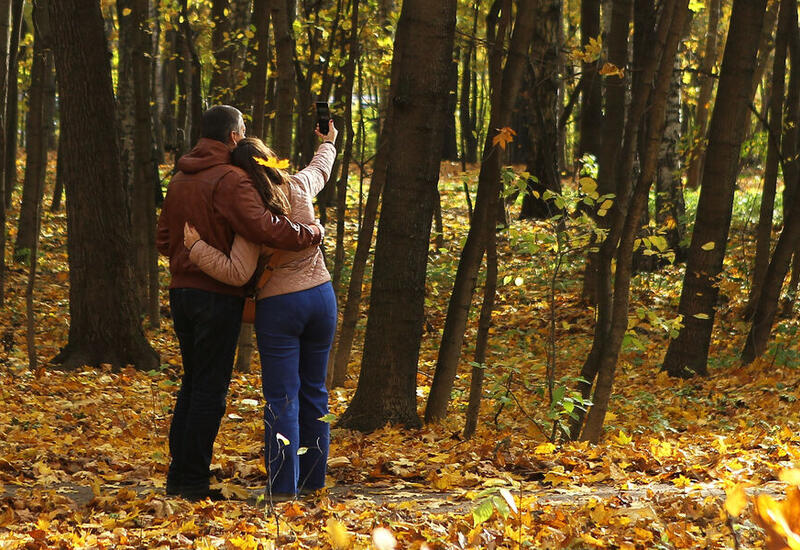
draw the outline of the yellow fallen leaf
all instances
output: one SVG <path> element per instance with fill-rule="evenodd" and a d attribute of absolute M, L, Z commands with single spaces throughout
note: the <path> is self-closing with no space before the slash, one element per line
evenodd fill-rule
<path fill-rule="evenodd" d="M 632 441 L 632 437 L 628 436 L 620 429 L 618 435 L 612 436 L 612 439 L 617 443 L 621 445 L 629 445 Z"/>
<path fill-rule="evenodd" d="M 800 469 L 787 469 L 781 471 L 779 475 L 780 480 L 791 485 L 800 486 Z"/>
<path fill-rule="evenodd" d="M 339 550 L 343 550 L 350 547 L 350 537 L 345 526 L 340 522 L 332 518 L 329 518 L 326 527 L 326 531 L 330 539 L 333 548 Z"/>
<path fill-rule="evenodd" d="M 534 450 L 534 454 L 550 454 L 555 451 L 556 445 L 552 443 L 545 443 L 537 446 Z"/>
<path fill-rule="evenodd" d="M 747 497 L 744 489 L 742 485 L 737 485 L 726 491 L 726 499 L 724 505 L 725 509 L 729 516 L 734 517 L 738 517 L 747 505 Z"/>
<path fill-rule="evenodd" d="M 674 486 L 680 488 L 684 488 L 690 485 L 691 484 L 691 480 L 682 475 L 679 475 L 679 477 L 675 479 L 671 480 Z"/>

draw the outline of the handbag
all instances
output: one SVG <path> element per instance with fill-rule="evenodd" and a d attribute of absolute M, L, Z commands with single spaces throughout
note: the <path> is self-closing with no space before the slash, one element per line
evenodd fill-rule
<path fill-rule="evenodd" d="M 254 323 L 255 319 L 256 305 L 257 296 L 261 290 L 266 284 L 272 276 L 277 265 L 279 259 L 281 255 L 281 251 L 276 250 L 271 256 L 269 261 L 266 265 L 255 287 L 250 295 L 246 295 L 242 315 L 242 323 Z"/>

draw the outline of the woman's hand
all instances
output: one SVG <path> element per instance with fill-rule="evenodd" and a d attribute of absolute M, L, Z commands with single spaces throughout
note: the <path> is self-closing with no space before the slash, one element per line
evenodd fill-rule
<path fill-rule="evenodd" d="M 199 234 L 195 228 L 187 222 L 186 222 L 184 226 L 184 245 L 187 249 L 191 250 L 198 240 L 202 240 Z"/>
<path fill-rule="evenodd" d="M 329 142 L 335 144 L 336 139 L 338 135 L 338 131 L 335 126 L 333 119 L 329 119 L 328 133 L 324 135 L 320 132 L 318 127 L 315 127 L 315 134 L 324 142 Z"/>

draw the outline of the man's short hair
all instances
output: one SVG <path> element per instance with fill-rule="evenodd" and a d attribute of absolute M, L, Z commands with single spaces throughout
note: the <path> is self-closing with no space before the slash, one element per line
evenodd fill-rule
<path fill-rule="evenodd" d="M 242 113 L 237 109 L 228 105 L 218 105 L 210 108 L 203 113 L 201 124 L 201 137 L 213 139 L 227 144 L 230 140 L 230 133 L 239 130 L 239 126 L 242 120 Z"/>

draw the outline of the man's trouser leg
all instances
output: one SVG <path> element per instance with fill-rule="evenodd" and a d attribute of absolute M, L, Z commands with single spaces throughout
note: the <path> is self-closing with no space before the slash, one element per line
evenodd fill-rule
<path fill-rule="evenodd" d="M 172 459 L 168 476 L 168 490 L 177 488 L 182 494 L 202 493 L 208 490 L 213 446 L 225 408 L 226 395 L 230 381 L 241 320 L 243 298 L 192 289 L 171 289 L 170 300 L 174 325 L 183 357 L 184 373 L 170 430 L 170 451 Z"/>

